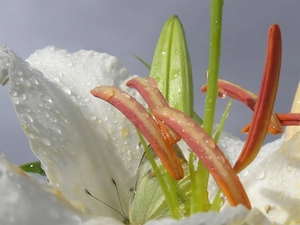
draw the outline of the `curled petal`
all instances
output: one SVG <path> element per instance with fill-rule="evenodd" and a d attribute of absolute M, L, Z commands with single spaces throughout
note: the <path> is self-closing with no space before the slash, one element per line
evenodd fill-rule
<path fill-rule="evenodd" d="M 91 92 L 95 97 L 98 97 L 108 102 L 113 105 L 121 111 L 136 127 L 144 136 L 149 142 L 159 157 L 166 168 L 172 176 L 173 178 L 178 180 L 183 178 L 184 174 L 181 164 L 174 149 L 171 144 L 162 137 L 161 132 L 159 128 L 154 120 L 149 113 L 145 110 L 143 106 L 139 103 L 132 97 L 126 93 L 117 88 L 106 86 L 94 88 Z"/>
<path fill-rule="evenodd" d="M 92 51 L 81 51 L 72 53 L 50 46 L 44 49 L 36 51 L 26 62 L 17 56 L 12 50 L 5 48 L 0 48 L 0 68 L 6 69 L 9 76 L 10 88 L 10 96 L 23 129 L 27 136 L 32 150 L 42 163 L 44 169 L 51 184 L 59 189 L 66 198 L 70 201 L 80 202 L 88 208 L 92 214 L 99 216 L 108 216 L 121 219 L 119 215 L 105 205 L 91 199 L 83 190 L 87 189 L 102 200 L 115 208 L 120 207 L 116 195 L 108 195 L 107 192 L 113 188 L 111 177 L 121 186 L 125 186 L 120 191 L 120 197 L 126 211 L 128 211 L 129 203 L 128 194 L 139 160 L 137 156 L 141 156 L 141 150 L 138 146 L 139 140 L 136 134 L 134 126 L 116 109 L 105 102 L 94 98 L 90 95 L 90 91 L 96 84 L 121 86 L 129 78 L 129 74 L 119 61 L 113 56 Z M 131 163 L 123 159 L 133 160 Z"/>
<path fill-rule="evenodd" d="M 240 204 L 242 204 L 248 208 L 251 208 L 251 206 L 245 191 L 237 175 L 222 152 L 207 133 L 193 120 L 181 112 L 175 109 L 164 107 L 166 108 L 160 108 L 153 111 L 154 115 L 163 121 L 177 132 L 184 140 L 195 153 L 207 168 L 210 172 L 221 189 L 228 199 L 229 203 L 233 206 Z"/>
<path fill-rule="evenodd" d="M 1 212 L 0 213 L 0 224 L 8 224 L 12 225 L 27 224 L 40 224 L 47 225 L 58 224 L 87 225 L 121 225 L 121 223 L 115 219 L 111 218 L 97 217 L 82 213 L 76 208 L 69 204 L 61 193 L 51 186 L 34 177 L 29 176 L 16 166 L 12 164 L 2 155 L 0 157 L 0 194 L 1 198 L 0 205 Z"/>

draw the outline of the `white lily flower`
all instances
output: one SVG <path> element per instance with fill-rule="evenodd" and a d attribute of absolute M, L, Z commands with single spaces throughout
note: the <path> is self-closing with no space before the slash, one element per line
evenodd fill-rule
<path fill-rule="evenodd" d="M 139 146 L 139 140 L 132 124 L 117 110 L 105 102 L 90 96 L 90 90 L 97 86 L 108 85 L 119 87 L 140 100 L 140 96 L 123 84 L 131 77 L 115 57 L 91 51 L 81 51 L 72 54 L 54 47 L 48 47 L 33 54 L 26 62 L 19 58 L 8 47 L 2 47 L 0 54 L 0 83 L 9 75 L 10 85 L 10 95 L 22 126 L 28 138 L 34 154 L 40 159 L 47 174 L 50 185 L 41 182 L 35 178 L 26 175 L 2 157 L 0 163 L 0 224 L 121 224 L 122 217 L 102 203 L 87 195 L 85 189 L 119 211 L 120 205 L 115 188 L 111 180 L 113 178 L 117 183 L 120 195 L 120 201 L 128 217 L 130 190 L 143 151 Z M 273 143 L 271 147 L 265 146 L 255 161 L 240 176 L 254 208 L 250 211 L 241 206 L 234 208 L 225 206 L 223 211 L 218 213 L 200 213 L 179 221 L 168 219 L 147 222 L 148 225 L 155 224 L 272 224 L 271 220 L 279 224 L 296 223 L 300 221 L 300 199 L 299 195 L 300 173 L 299 163 L 300 131 L 292 139 L 281 147 L 283 139 Z M 223 135 L 220 145 L 232 162 L 236 158 L 242 143 Z"/>

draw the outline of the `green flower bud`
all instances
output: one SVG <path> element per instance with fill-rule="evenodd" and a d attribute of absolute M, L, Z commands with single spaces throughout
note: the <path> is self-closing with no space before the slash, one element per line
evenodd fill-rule
<path fill-rule="evenodd" d="M 186 41 L 183 27 L 178 17 L 175 15 L 168 19 L 163 28 L 158 41 L 151 66 L 150 76 L 156 79 L 158 83 L 160 91 L 161 91 L 171 107 L 173 107 L 185 113 L 191 117 L 194 115 L 193 108 L 193 89 L 192 72 L 188 49 Z"/>

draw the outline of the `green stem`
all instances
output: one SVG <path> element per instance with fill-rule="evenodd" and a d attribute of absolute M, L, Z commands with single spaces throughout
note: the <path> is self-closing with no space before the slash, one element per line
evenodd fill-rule
<path fill-rule="evenodd" d="M 223 0 L 211 0 L 211 11 L 210 34 L 210 51 L 209 55 L 208 78 L 208 84 L 206 98 L 204 114 L 204 118 L 203 127 L 209 135 L 212 135 L 214 119 L 215 109 L 217 94 L 217 84 L 219 68 L 220 57 L 221 47 L 222 20 L 222 14 Z"/>
<path fill-rule="evenodd" d="M 148 160 L 151 165 L 154 172 L 164 195 L 168 206 L 170 211 L 171 217 L 175 219 L 179 219 L 179 208 L 176 190 L 175 193 L 173 183 L 169 184 L 171 177 L 164 179 L 164 178 L 161 171 L 157 165 L 154 158 L 149 149 L 141 133 L 137 130 L 137 133 L 144 149 Z M 165 174 L 168 173 L 167 170 Z M 173 186 L 173 187 L 169 188 L 171 186 Z"/>
<path fill-rule="evenodd" d="M 189 157 L 189 168 L 191 184 L 192 194 L 191 201 L 190 214 L 193 214 L 201 211 L 201 206 L 199 203 L 199 199 L 201 199 L 201 191 L 197 182 L 195 169 L 194 166 L 194 153 L 192 152 L 190 152 Z"/>
<path fill-rule="evenodd" d="M 220 123 L 218 127 L 215 135 L 214 138 L 215 143 L 218 143 L 219 138 L 225 124 L 226 119 L 229 113 L 229 111 L 231 107 L 233 100 L 234 99 L 230 99 L 224 112 L 221 119 Z"/>

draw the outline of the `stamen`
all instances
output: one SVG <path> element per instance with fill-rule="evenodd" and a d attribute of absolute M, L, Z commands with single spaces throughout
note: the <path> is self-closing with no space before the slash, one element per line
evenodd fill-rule
<path fill-rule="evenodd" d="M 233 207 L 239 204 L 243 204 L 245 206 L 250 209 L 251 207 L 249 200 L 243 187 L 236 173 L 231 166 L 221 150 L 218 147 L 211 138 L 195 121 L 176 109 L 165 107 L 156 109 L 152 112 L 156 117 L 162 120 L 178 133 L 195 153 L 211 173 L 220 188 L 227 197 L 229 202 Z"/>
<path fill-rule="evenodd" d="M 184 175 L 182 167 L 179 159 L 172 145 L 167 141 L 164 138 L 161 134 L 161 131 L 155 121 L 149 113 L 145 110 L 143 106 L 139 103 L 132 97 L 131 97 L 126 93 L 115 87 L 109 87 L 104 86 L 100 87 L 97 87 L 90 92 L 95 96 L 107 101 L 121 111 L 136 127 L 144 136 L 151 145 L 154 150 L 161 160 L 163 164 L 174 179 L 178 180 L 182 179 Z M 107 99 L 107 93 L 112 93 L 114 94 Z"/>
<path fill-rule="evenodd" d="M 238 85 L 232 83 L 228 81 L 219 79 L 218 82 L 218 96 L 224 98 L 224 96 L 228 96 L 239 101 L 243 103 L 247 106 L 252 110 L 254 111 L 255 106 L 257 101 L 257 95 L 250 91 Z M 268 128 L 268 131 L 272 134 L 277 134 L 282 133 L 282 125 L 279 120 L 275 112 L 273 112 L 270 120 L 270 124 Z M 242 128 L 241 132 L 246 133 L 248 132 L 250 125 L 251 124 L 249 124 Z M 207 85 L 205 85 L 201 87 L 201 92 L 206 92 L 207 88 Z"/>
<path fill-rule="evenodd" d="M 167 102 L 158 88 L 158 85 L 155 79 L 150 77 L 144 78 L 137 77 L 130 80 L 126 83 L 126 85 L 133 88 L 137 90 L 146 102 L 152 111 L 153 110 L 162 107 L 167 107 L 169 106 Z M 169 127 L 161 122 L 160 120 L 156 120 L 164 136 L 167 138 L 171 145 L 176 144 L 181 139 L 180 136 Z"/>
<path fill-rule="evenodd" d="M 240 172 L 246 167 L 254 160 L 258 153 L 261 147 L 266 135 L 269 122 L 272 114 L 273 106 L 275 101 L 276 95 L 279 79 L 281 63 L 282 44 L 281 39 L 281 34 L 279 26 L 276 24 L 271 26 L 269 33 L 267 53 L 265 68 L 261 87 L 258 99 L 255 107 L 252 121 L 248 135 L 243 149 L 234 167 L 236 172 Z"/>

